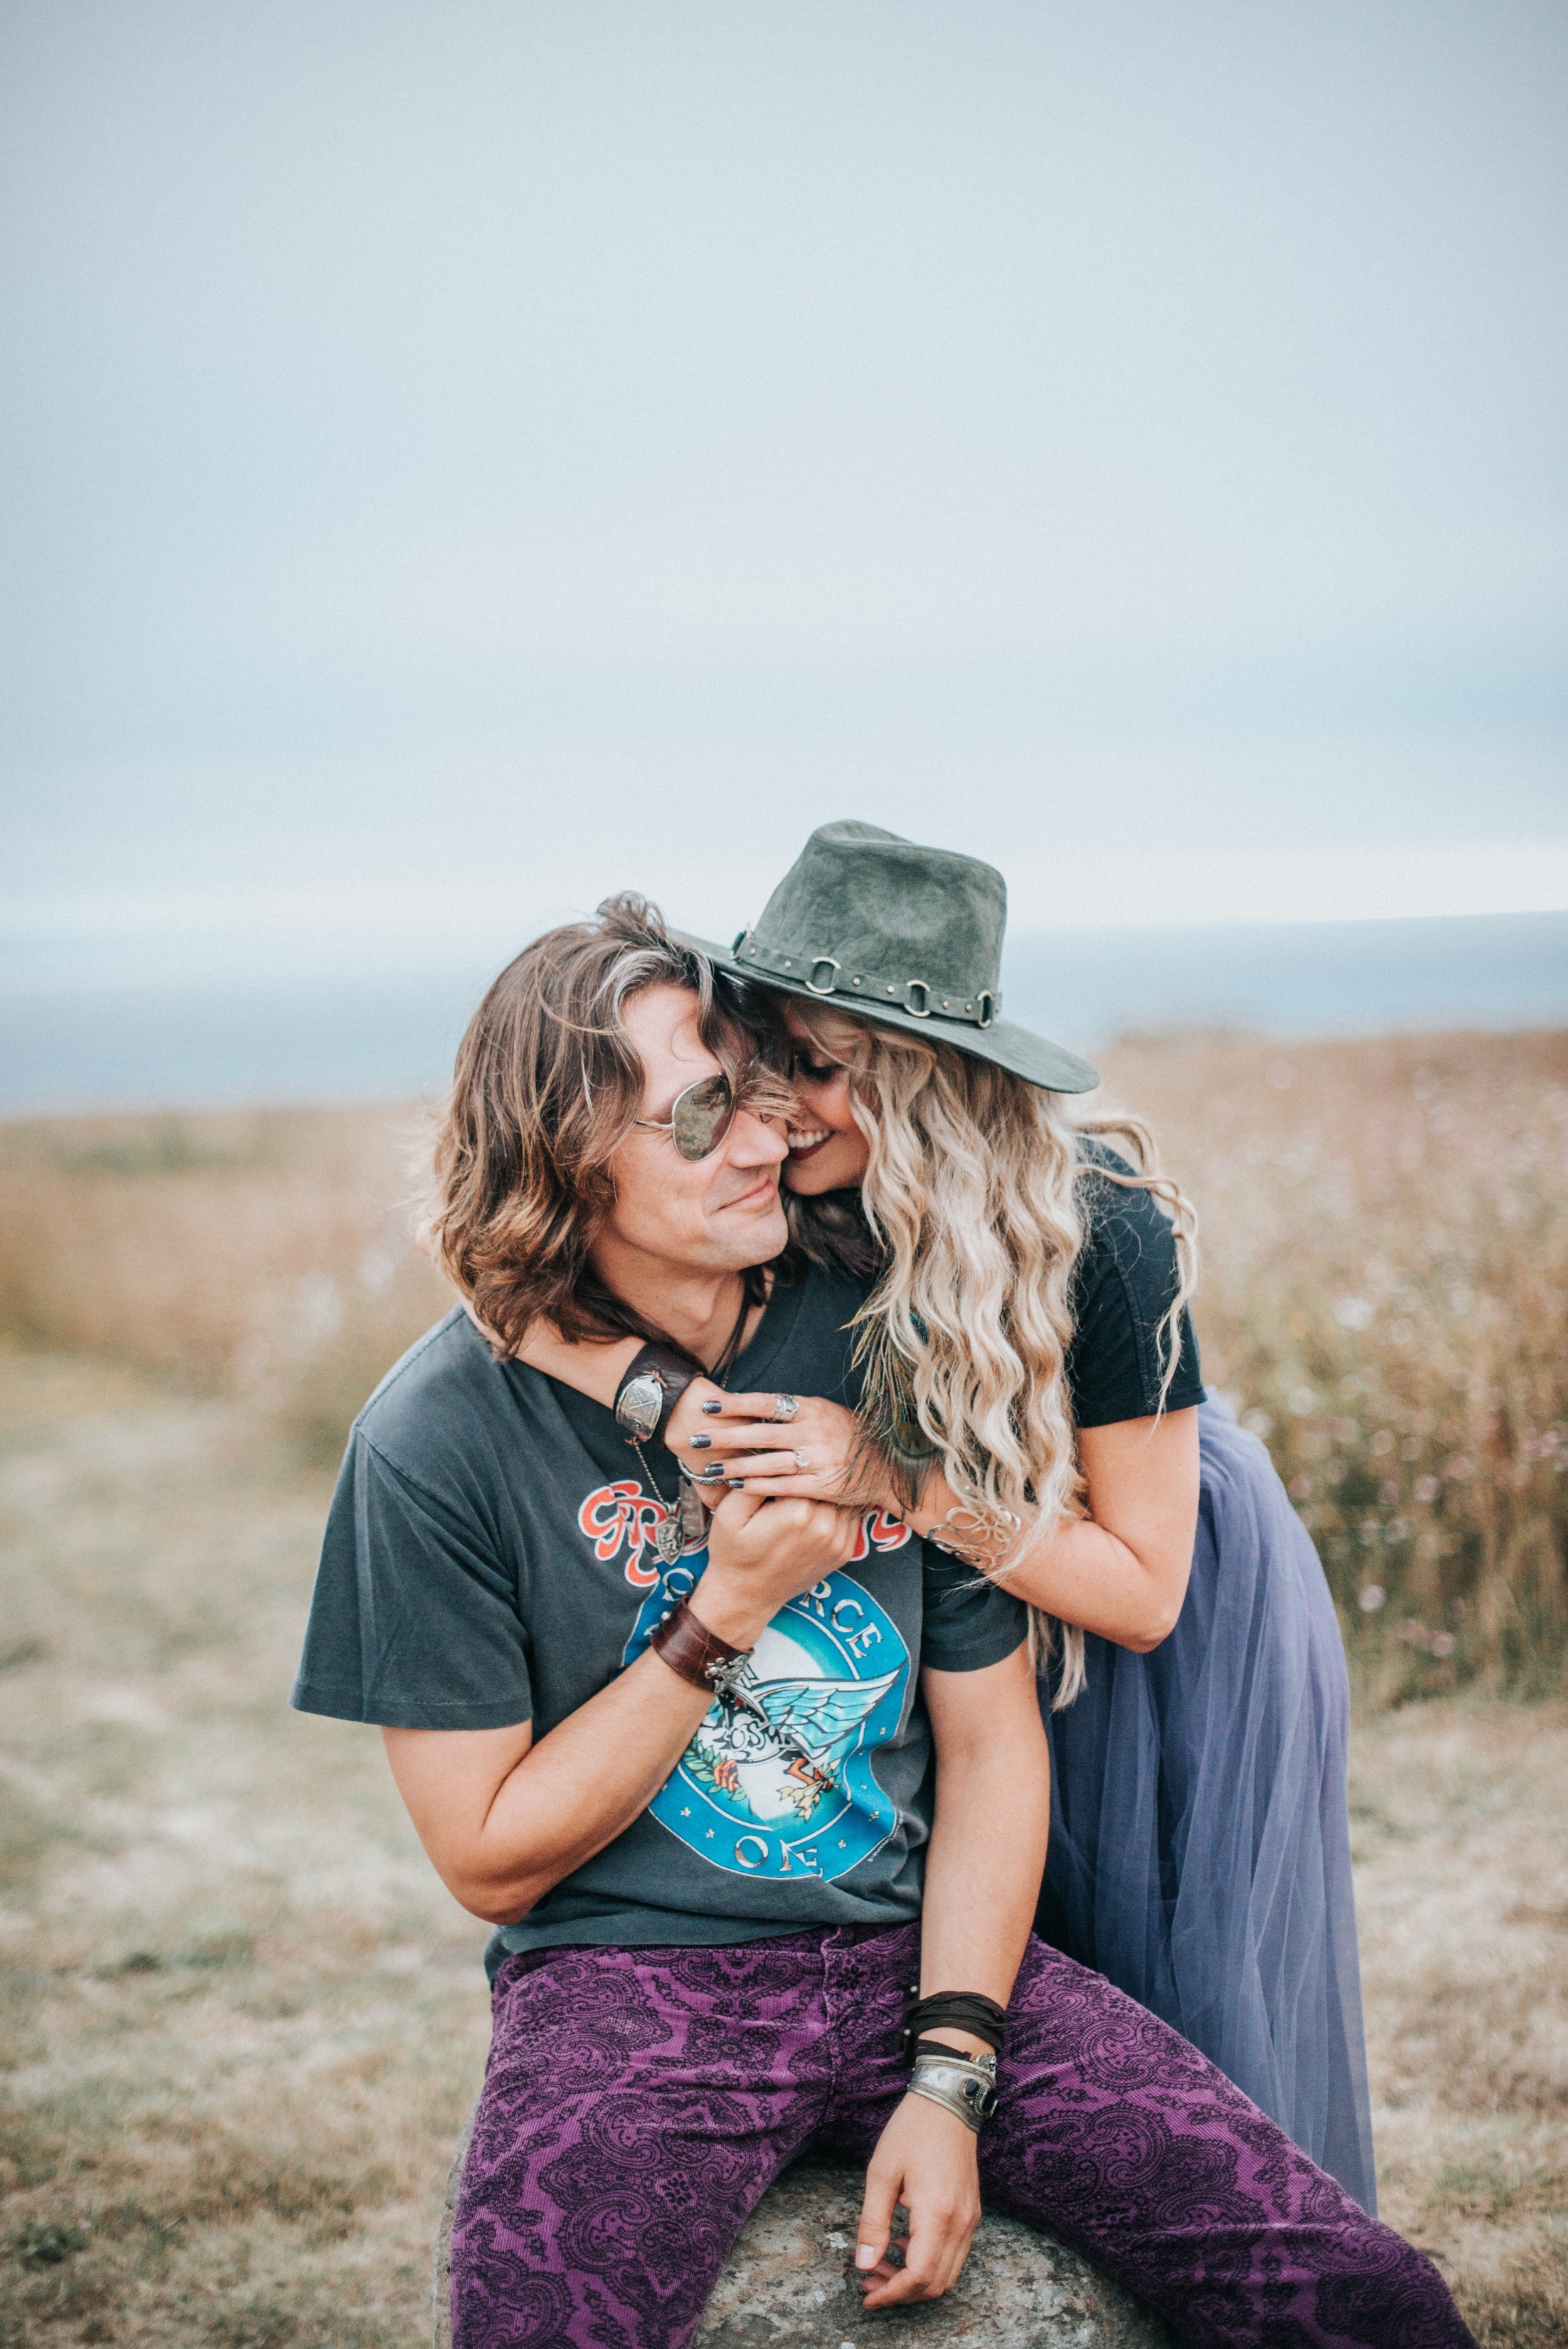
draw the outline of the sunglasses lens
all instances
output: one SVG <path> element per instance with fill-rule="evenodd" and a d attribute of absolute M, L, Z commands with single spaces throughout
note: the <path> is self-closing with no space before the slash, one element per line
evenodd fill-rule
<path fill-rule="evenodd" d="M 672 1113 L 672 1137 L 676 1152 L 686 1161 L 696 1162 L 707 1157 L 722 1142 L 734 1115 L 734 1096 L 729 1078 L 721 1071 L 688 1088 L 675 1102 Z"/>

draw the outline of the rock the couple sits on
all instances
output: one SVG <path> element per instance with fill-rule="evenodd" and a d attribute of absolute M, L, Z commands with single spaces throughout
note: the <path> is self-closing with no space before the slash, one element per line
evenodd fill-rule
<path fill-rule="evenodd" d="M 1126 1282 L 1131 1408 L 1068 1419 L 1073 1268 L 1101 1191 L 1149 1245 L 1171 1226 L 1128 1161 L 1068 1126 L 1058 1097 L 1096 1081 L 1087 1064 L 997 1018 L 1001 879 L 987 867 L 847 824 L 820 833 L 735 956 L 676 938 L 634 898 L 533 943 L 495 982 L 465 1037 L 438 1154 L 431 1242 L 463 1300 L 390 1371 L 356 1422 L 330 1516 L 294 1702 L 382 1726 L 395 1778 L 432 1863 L 464 1906 L 492 1921 L 493 2044 L 456 2197 L 449 2251 L 453 2349 L 685 2349 L 744 2228 L 777 2178 L 808 2155 L 860 2166 L 852 2257 L 866 2311 L 912 2309 L 957 2286 L 983 2207 L 1068 2245 L 1192 2344 L 1460 2345 L 1472 2340 L 1435 2270 L 1341 2182 L 1362 2141 L 1339 2111 L 1336 2176 L 1170 2021 L 1036 1932 L 1052 1808 L 1046 1719 L 1094 1655 L 1071 1637 L 1045 1679 L 1025 1599 L 1136 1655 L 1178 1641 L 1199 1515 L 1201 1387 L 1180 1288 L 1156 1329 Z M 1000 1167 L 985 1226 L 898 1211 L 924 1183 L 912 1135 L 952 1173 Z M 732 2269 L 710 2338 L 747 2338 Z M 1097 1848 L 1080 1815 L 1071 1839 L 1080 1871 Z M 1341 1977 L 1335 2044 L 1352 2044 Z M 1127 2313 L 1125 2341 L 1160 2337 Z"/>

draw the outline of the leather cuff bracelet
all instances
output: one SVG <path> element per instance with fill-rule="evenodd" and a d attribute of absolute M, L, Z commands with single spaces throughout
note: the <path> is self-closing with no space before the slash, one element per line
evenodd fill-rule
<path fill-rule="evenodd" d="M 918 2057 L 907 2085 L 907 2093 L 943 2106 L 975 2134 L 997 2109 L 996 2056 L 971 2060 L 954 2052 L 943 2056 L 923 2054 Z"/>
<path fill-rule="evenodd" d="M 726 1696 L 730 1682 L 748 1661 L 751 1651 L 737 1648 L 706 1629 L 684 1600 L 655 1627 L 649 1639 L 649 1647 L 679 1678 L 711 1695 Z"/>
<path fill-rule="evenodd" d="M 1006 2037 L 1006 2008 L 983 1994 L 940 1991 L 923 2001 L 907 1994 L 903 2022 L 903 2050 L 906 2061 L 914 2052 L 923 2033 L 946 2026 L 979 2037 L 999 2051 Z"/>
<path fill-rule="evenodd" d="M 668 1345 L 652 1341 L 644 1345 L 628 1368 L 618 1387 L 613 1411 L 621 1432 L 634 1444 L 663 1440 L 677 1402 L 695 1379 L 708 1375 L 699 1362 Z"/>

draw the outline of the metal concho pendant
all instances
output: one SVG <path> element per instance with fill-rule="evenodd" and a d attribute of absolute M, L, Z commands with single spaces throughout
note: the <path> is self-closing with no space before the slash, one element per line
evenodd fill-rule
<path fill-rule="evenodd" d="M 685 1536 L 677 1517 L 667 1514 L 653 1529 L 654 1545 L 662 1561 L 667 1566 L 676 1563 L 683 1554 L 686 1545 Z"/>
<path fill-rule="evenodd" d="M 705 1547 L 708 1538 L 708 1515 L 699 1495 L 689 1482 L 683 1479 L 678 1509 L 678 1517 L 683 1535 L 683 1549 L 696 1550 Z"/>

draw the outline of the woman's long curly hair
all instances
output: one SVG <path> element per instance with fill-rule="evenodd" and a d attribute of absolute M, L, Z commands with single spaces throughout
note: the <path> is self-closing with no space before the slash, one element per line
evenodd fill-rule
<path fill-rule="evenodd" d="M 1179 1360 L 1181 1314 L 1196 1281 L 1196 1215 L 1176 1184 L 1160 1170 L 1151 1133 L 1132 1116 L 1070 1116 L 1065 1098 L 953 1048 L 791 999 L 791 1005 L 826 1056 L 848 1068 L 852 1111 L 871 1152 L 857 1210 L 841 1195 L 788 1202 L 795 1239 L 805 1255 L 837 1271 L 880 1276 L 858 1319 L 869 1424 L 935 1451 L 948 1485 L 997 1547 L 1018 1547 L 1021 1531 L 1079 1513 L 1081 1490 L 1065 1361 L 1074 1334 L 1072 1277 L 1104 1185 L 1150 1192 L 1173 1224 L 1180 1283 L 1158 1331 L 1161 1409 Z M 1083 1632 L 1065 1625 L 1055 1704 L 1068 1704 L 1083 1684 Z M 1039 1618 L 1047 1653 L 1056 1627 Z"/>

